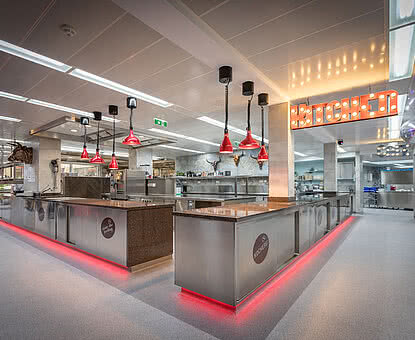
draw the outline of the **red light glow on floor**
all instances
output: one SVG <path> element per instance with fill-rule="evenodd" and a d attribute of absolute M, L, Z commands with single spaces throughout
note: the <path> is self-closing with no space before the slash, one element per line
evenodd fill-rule
<path fill-rule="evenodd" d="M 50 238 L 12 224 L 0 220 L 0 225 L 5 228 L 10 230 L 26 238 L 35 244 L 55 254 L 59 257 L 62 257 L 70 261 L 75 261 L 82 265 L 85 265 L 94 270 L 97 270 L 102 273 L 103 272 L 119 279 L 127 279 L 129 276 L 128 268 L 116 263 L 87 252 Z"/>
<path fill-rule="evenodd" d="M 243 304 L 242 309 L 237 311 L 238 315 L 238 320 L 242 321 L 247 315 L 251 313 L 268 300 L 269 295 L 275 293 L 275 289 L 282 285 L 286 282 L 291 279 L 296 272 L 301 271 L 304 266 L 328 247 L 340 233 L 346 229 L 355 218 L 354 216 L 351 216 L 329 233 L 324 236 L 316 243 L 306 251 L 294 259 L 285 267 L 274 275 L 251 293 L 245 298 L 235 307 L 205 296 L 201 294 L 182 288 L 182 294 L 188 296 L 193 296 L 195 303 L 199 303 L 204 302 L 204 305 L 211 307 L 215 304 L 219 308 L 223 310 L 231 310 L 234 312 Z"/>

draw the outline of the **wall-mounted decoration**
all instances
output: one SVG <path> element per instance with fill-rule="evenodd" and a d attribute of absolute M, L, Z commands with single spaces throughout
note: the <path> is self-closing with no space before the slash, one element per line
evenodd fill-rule
<path fill-rule="evenodd" d="M 240 159 L 246 155 L 242 152 L 242 154 L 238 155 L 233 155 L 232 157 L 234 161 L 236 167 L 238 167 L 240 162 Z"/>
<path fill-rule="evenodd" d="M 221 158 L 218 159 L 220 160 L 210 161 L 206 159 L 206 162 L 212 165 L 213 168 L 215 173 L 217 170 L 218 165 L 221 161 Z"/>
<path fill-rule="evenodd" d="M 301 105 L 291 105 L 290 110 L 291 130 L 300 129 L 335 124 L 378 118 L 397 115 L 398 113 L 398 92 L 394 90 L 389 90 L 376 93 L 372 93 L 365 95 L 342 99 L 341 101 L 335 100 L 325 103 L 321 103 L 313 105 L 299 104 Z"/>
<path fill-rule="evenodd" d="M 255 159 L 256 160 L 260 170 L 264 169 L 263 168 L 263 166 L 265 162 L 263 161 L 258 160 L 258 157 L 250 155 L 252 159 Z"/>
<path fill-rule="evenodd" d="M 14 143 L 8 143 L 9 145 L 14 146 L 14 148 L 11 154 L 8 158 L 8 161 L 13 162 L 22 162 L 26 164 L 32 164 L 33 158 L 33 148 L 24 146 L 21 144 L 17 142 L 12 142 Z"/>

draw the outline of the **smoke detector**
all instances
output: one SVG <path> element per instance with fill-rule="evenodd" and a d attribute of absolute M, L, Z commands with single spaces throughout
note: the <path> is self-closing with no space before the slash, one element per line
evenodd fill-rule
<path fill-rule="evenodd" d="M 71 37 L 75 36 L 77 32 L 75 30 L 72 26 L 66 24 L 62 24 L 60 27 L 61 31 L 66 35 L 69 37 Z"/>

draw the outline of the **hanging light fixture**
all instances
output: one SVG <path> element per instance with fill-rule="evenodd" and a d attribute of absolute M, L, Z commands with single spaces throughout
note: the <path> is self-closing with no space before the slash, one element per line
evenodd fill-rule
<path fill-rule="evenodd" d="M 266 93 L 262 93 L 258 95 L 258 105 L 261 106 L 261 111 L 262 131 L 262 140 L 260 152 L 259 152 L 257 160 L 260 161 L 265 162 L 263 161 L 268 161 L 269 157 L 265 147 L 264 136 L 264 106 L 268 105 L 269 101 L 269 95 Z"/>
<path fill-rule="evenodd" d="M 81 159 L 89 159 L 89 156 L 87 151 L 86 140 L 86 126 L 89 125 L 89 118 L 87 117 L 81 117 L 80 120 L 81 125 L 85 126 L 84 127 L 84 140 L 83 151 L 81 155 Z"/>
<path fill-rule="evenodd" d="M 242 94 L 245 96 L 250 96 L 250 99 L 248 99 L 247 114 L 247 135 L 245 139 L 239 144 L 239 148 L 242 149 L 255 149 L 260 148 L 260 146 L 256 140 L 252 137 L 250 121 L 250 112 L 251 102 L 253 98 L 254 90 L 254 83 L 251 81 L 247 81 L 242 84 Z"/>
<path fill-rule="evenodd" d="M 118 115 L 118 106 L 114 105 L 109 105 L 109 116 L 110 114 L 113 118 L 113 146 L 112 159 L 109 165 L 109 169 L 112 170 L 116 170 L 118 169 L 118 165 L 115 154 L 115 116 Z"/>
<path fill-rule="evenodd" d="M 134 135 L 133 130 L 132 115 L 133 117 L 133 109 L 137 108 L 137 99 L 134 97 L 127 97 L 127 107 L 131 110 L 130 113 L 130 131 L 128 136 L 124 139 L 123 144 L 128 145 L 141 145 L 141 143 L 138 138 Z"/>
<path fill-rule="evenodd" d="M 101 164 L 105 163 L 103 159 L 100 155 L 99 150 L 99 134 L 100 122 L 102 119 L 102 113 L 100 112 L 95 111 L 93 112 L 94 116 L 94 120 L 96 120 L 98 125 L 97 136 L 97 141 L 96 154 L 90 161 L 90 163 L 97 164 Z"/>
<path fill-rule="evenodd" d="M 220 153 L 233 153 L 233 147 L 231 142 L 229 138 L 228 125 L 228 90 L 229 84 L 232 80 L 232 67 L 228 66 L 223 66 L 219 68 L 219 82 L 225 84 L 225 121 L 224 138 L 222 143 L 220 147 Z"/>

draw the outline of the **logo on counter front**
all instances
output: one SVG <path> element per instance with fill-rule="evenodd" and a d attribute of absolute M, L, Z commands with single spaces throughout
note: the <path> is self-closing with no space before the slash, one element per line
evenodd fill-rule
<path fill-rule="evenodd" d="M 45 216 L 45 212 L 43 208 L 42 207 L 38 209 L 38 217 L 41 222 L 43 221 Z"/>
<path fill-rule="evenodd" d="M 113 220 L 110 218 L 108 217 L 104 219 L 101 224 L 101 232 L 103 236 L 107 239 L 108 239 L 112 238 L 115 232 L 115 224 Z"/>
<path fill-rule="evenodd" d="M 253 257 L 254 261 L 258 264 L 262 263 L 265 259 L 267 255 L 269 247 L 269 241 L 268 237 L 264 232 L 257 237 L 253 249 Z"/>

